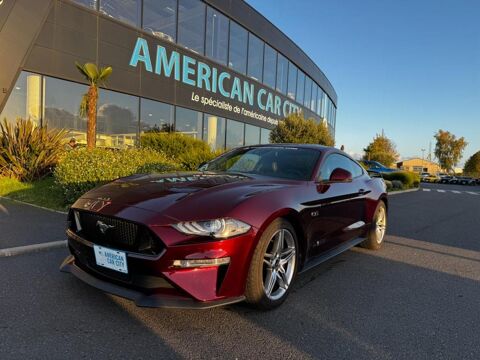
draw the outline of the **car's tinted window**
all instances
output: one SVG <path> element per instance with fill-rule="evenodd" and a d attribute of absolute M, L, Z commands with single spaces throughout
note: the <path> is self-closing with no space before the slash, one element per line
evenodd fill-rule
<path fill-rule="evenodd" d="M 329 155 L 322 165 L 320 171 L 320 180 L 325 181 L 329 180 L 332 172 L 337 168 L 341 168 L 350 172 L 353 178 L 357 177 L 363 174 L 363 169 L 356 163 L 347 157 L 343 155 L 334 153 L 334 154 Z"/>
<path fill-rule="evenodd" d="M 321 152 L 313 149 L 276 147 L 252 147 L 250 148 L 243 148 L 233 151 L 210 162 L 203 170 L 224 172 L 253 174 L 281 178 L 297 180 L 310 180 L 314 169 Z"/>

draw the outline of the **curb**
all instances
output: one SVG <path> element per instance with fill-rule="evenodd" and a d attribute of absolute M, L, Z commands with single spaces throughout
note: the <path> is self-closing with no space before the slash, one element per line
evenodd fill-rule
<path fill-rule="evenodd" d="M 19 200 L 11 198 L 7 196 L 0 196 L 0 199 L 4 199 L 18 203 L 31 206 L 37 208 L 48 211 L 66 215 L 69 213 L 67 212 L 61 211 L 48 208 L 33 204 Z"/>
<path fill-rule="evenodd" d="M 0 249 L 0 258 L 4 257 L 8 257 L 25 254 L 36 252 L 49 249 L 62 248 L 67 248 L 67 240 L 62 240 L 60 241 L 56 241 L 38 244 L 8 248 L 4 249 Z"/>
<path fill-rule="evenodd" d="M 388 196 L 390 196 L 400 194 L 406 193 L 419 191 L 421 189 L 419 188 L 415 188 L 413 189 L 402 190 L 400 191 L 388 192 Z"/>

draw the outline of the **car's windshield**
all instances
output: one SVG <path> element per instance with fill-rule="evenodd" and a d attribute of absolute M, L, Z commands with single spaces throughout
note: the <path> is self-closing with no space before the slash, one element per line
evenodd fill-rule
<path fill-rule="evenodd" d="M 202 170 L 237 173 L 253 174 L 281 178 L 297 180 L 310 180 L 316 163 L 320 154 L 319 150 L 291 147 L 253 147 L 239 149 L 211 161 Z"/>

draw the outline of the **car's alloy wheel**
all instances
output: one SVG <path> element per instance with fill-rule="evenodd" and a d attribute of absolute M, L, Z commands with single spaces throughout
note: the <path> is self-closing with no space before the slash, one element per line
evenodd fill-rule
<path fill-rule="evenodd" d="M 370 230 L 368 232 L 366 238 L 360 245 L 365 248 L 373 250 L 379 250 L 383 244 L 383 243 L 387 228 L 387 211 L 385 203 L 381 200 L 380 200 L 375 211 L 372 221 Z"/>
<path fill-rule="evenodd" d="M 286 298 L 291 288 L 294 281 L 298 265 L 299 250 L 297 236 L 294 228 L 287 220 L 279 218 L 273 221 L 263 232 L 257 244 L 253 254 L 246 284 L 245 293 L 246 301 L 258 308 L 263 309 L 271 309 L 281 304 Z"/>
<path fill-rule="evenodd" d="M 271 238 L 264 256 L 263 273 L 263 285 L 266 296 L 272 300 L 278 300 L 286 293 L 291 283 L 294 274 L 296 258 L 296 247 L 294 238 L 291 232 L 287 229 L 279 229 Z"/>
<path fill-rule="evenodd" d="M 376 240 L 378 244 L 382 244 L 385 234 L 387 225 L 387 221 L 386 210 L 384 206 L 380 207 L 379 206 L 376 216 L 375 220 L 375 224 Z"/>

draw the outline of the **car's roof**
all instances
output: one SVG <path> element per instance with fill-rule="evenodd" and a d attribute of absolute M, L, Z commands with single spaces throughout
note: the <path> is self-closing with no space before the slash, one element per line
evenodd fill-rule
<path fill-rule="evenodd" d="M 266 144 L 246 146 L 244 147 L 284 147 L 293 148 L 291 147 L 302 148 L 320 150 L 328 150 L 332 149 L 339 150 L 335 148 L 317 144 L 309 144 L 289 143 L 275 143 L 273 144 Z"/>

